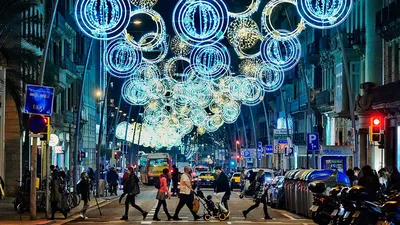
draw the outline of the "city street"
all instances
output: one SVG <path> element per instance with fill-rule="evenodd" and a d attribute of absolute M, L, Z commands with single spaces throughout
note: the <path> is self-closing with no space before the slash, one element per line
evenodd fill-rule
<path fill-rule="evenodd" d="M 166 221 L 167 219 L 162 209 L 159 214 L 159 218 L 163 221 L 154 221 L 152 220 L 157 202 L 155 198 L 156 194 L 156 189 L 152 186 L 143 186 L 141 192 L 141 193 L 137 198 L 137 204 L 145 210 L 150 212 L 145 221 L 142 221 L 142 217 L 140 213 L 131 207 L 129 213 L 129 220 L 125 222 L 120 220 L 120 218 L 124 212 L 124 206 L 119 204 L 117 200 L 113 201 L 101 208 L 103 216 L 100 216 L 97 208 L 93 208 L 86 215 L 90 218 L 87 220 L 83 220 L 77 216 L 65 221 L 60 220 L 55 224 L 104 224 L 102 223 L 113 224 L 125 223 L 132 224 L 176 224 L 176 222 L 180 223 L 207 223 L 230 224 L 292 224 L 307 225 L 314 224 L 311 219 L 307 219 L 284 210 L 269 209 L 270 216 L 274 218 L 273 220 L 264 220 L 261 206 L 250 213 L 246 220 L 242 215 L 242 211 L 250 206 L 253 203 L 251 198 L 244 199 L 240 199 L 236 190 L 233 192 L 229 204 L 231 211 L 230 219 L 226 221 L 220 222 L 218 220 L 214 219 L 208 222 L 201 220 L 193 222 L 193 218 L 185 206 L 179 216 L 183 221 Z M 169 211 L 172 215 L 178 202 L 178 197 L 173 197 L 172 199 L 167 201 Z M 203 189 L 205 195 L 212 194 L 212 189 Z M 95 204 L 94 198 L 90 204 Z M 202 208 L 200 208 L 199 215 L 202 213 Z"/>

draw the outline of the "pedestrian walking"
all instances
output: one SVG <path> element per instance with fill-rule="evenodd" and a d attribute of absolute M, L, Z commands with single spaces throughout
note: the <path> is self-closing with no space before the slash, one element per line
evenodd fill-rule
<path fill-rule="evenodd" d="M 230 213 L 229 210 L 228 204 L 228 200 L 231 194 L 231 191 L 229 183 L 229 179 L 227 175 L 222 171 L 222 167 L 220 166 L 216 166 L 215 168 L 217 176 L 217 179 L 215 180 L 216 188 L 216 197 L 219 207 L 222 212 L 226 213 L 228 218 Z"/>
<path fill-rule="evenodd" d="M 89 199 L 90 193 L 90 184 L 88 178 L 88 174 L 85 172 L 83 172 L 82 171 L 80 180 L 77 185 L 77 190 L 80 195 L 81 195 L 81 199 L 84 203 L 83 208 L 82 208 L 80 217 L 85 220 L 89 218 L 87 217 L 86 216 L 86 212 L 89 206 L 90 197 Z"/>
<path fill-rule="evenodd" d="M 176 196 L 178 191 L 178 187 L 179 175 L 179 169 L 175 166 L 177 165 L 173 165 L 172 168 L 173 168 L 172 177 L 173 186 L 172 191 L 172 196 Z"/>
<path fill-rule="evenodd" d="M 261 202 L 263 204 L 264 218 L 265 219 L 272 219 L 269 215 L 268 213 L 266 197 L 265 191 L 267 188 L 264 184 L 264 172 L 263 170 L 259 170 L 256 176 L 256 180 L 255 193 L 254 198 L 255 204 L 251 206 L 246 210 L 242 212 L 244 217 L 247 218 L 248 213 L 259 206 Z"/>
<path fill-rule="evenodd" d="M 53 220 L 55 219 L 55 214 L 57 211 L 61 212 L 64 216 L 65 220 L 67 218 L 67 214 L 64 210 L 57 206 L 61 202 L 62 196 L 62 192 L 63 192 L 61 184 L 59 177 L 58 170 L 54 169 L 52 174 L 51 187 L 51 199 L 50 197 L 51 205 L 51 218 L 48 219 Z"/>
<path fill-rule="evenodd" d="M 195 221 L 201 218 L 200 216 L 196 214 L 193 210 L 193 206 L 194 196 L 191 181 L 192 178 L 190 174 L 190 168 L 185 166 L 184 170 L 184 174 L 182 174 L 180 181 L 180 185 L 179 202 L 175 211 L 175 213 L 173 217 L 173 220 L 181 220 L 183 219 L 179 218 L 179 213 L 185 204 L 189 209 L 193 216 Z"/>
<path fill-rule="evenodd" d="M 367 165 L 363 167 L 362 166 L 361 175 L 359 179 L 358 184 L 358 185 L 362 186 L 365 188 L 367 196 L 366 195 L 366 200 L 371 201 L 375 201 L 377 196 L 377 191 L 380 190 L 380 186 L 379 178 L 376 173 L 372 170 L 371 166 Z"/>
<path fill-rule="evenodd" d="M 165 168 L 162 172 L 162 175 L 160 175 L 160 187 L 158 190 L 156 198 L 158 201 L 154 216 L 153 215 L 153 220 L 157 221 L 161 221 L 160 220 L 158 217 L 158 213 L 162 205 L 164 211 L 167 216 L 169 222 L 172 218 L 173 217 L 169 214 L 166 201 L 166 198 L 170 199 L 171 197 L 171 195 L 168 189 L 167 179 L 169 175 L 169 169 Z"/>
<path fill-rule="evenodd" d="M 128 169 L 129 173 L 129 177 L 128 178 L 125 182 L 123 187 L 124 191 L 127 195 L 125 202 L 125 213 L 121 218 L 121 220 L 128 220 L 129 204 L 130 204 L 136 209 L 141 212 L 141 213 L 143 217 L 143 221 L 147 216 L 148 212 L 145 211 L 137 205 L 135 204 L 135 200 L 136 196 L 140 193 L 139 182 L 139 178 L 135 175 L 133 167 L 129 167 Z"/>
<path fill-rule="evenodd" d="M 109 171 L 107 173 L 107 182 L 109 185 L 109 192 L 111 197 L 113 193 L 114 194 L 116 195 L 114 196 L 118 196 L 117 191 L 119 175 L 118 174 L 115 170 L 114 167 L 111 167 Z"/>

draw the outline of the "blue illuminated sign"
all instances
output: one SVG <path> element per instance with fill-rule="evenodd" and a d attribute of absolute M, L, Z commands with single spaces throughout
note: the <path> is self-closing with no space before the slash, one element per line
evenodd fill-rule
<path fill-rule="evenodd" d="M 54 88 L 50 87 L 40 86 L 27 84 L 29 85 L 26 86 L 25 105 L 23 112 L 29 114 L 36 114 L 48 116 L 51 116 L 52 112 L 53 104 L 54 92 Z"/>
<path fill-rule="evenodd" d="M 271 145 L 266 145 L 265 148 L 265 154 L 270 155 L 274 154 L 273 153 L 273 146 Z"/>
<path fill-rule="evenodd" d="M 244 158 L 248 158 L 251 157 L 251 154 L 249 150 L 247 150 L 243 152 L 243 156 Z"/>
<path fill-rule="evenodd" d="M 319 149 L 319 138 L 318 133 L 308 133 L 307 136 L 307 150 L 312 151 L 318 151 Z"/>

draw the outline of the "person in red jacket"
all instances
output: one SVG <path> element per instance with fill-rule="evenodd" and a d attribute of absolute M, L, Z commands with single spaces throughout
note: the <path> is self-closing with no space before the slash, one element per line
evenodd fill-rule
<path fill-rule="evenodd" d="M 169 176 L 169 169 L 165 168 L 167 169 L 164 169 L 162 175 L 160 175 L 160 187 L 158 190 L 157 194 L 156 199 L 158 199 L 158 204 L 156 208 L 155 213 L 152 220 L 159 221 L 161 220 L 158 217 L 158 213 L 161 207 L 162 204 L 164 211 L 168 218 L 169 221 L 170 219 L 171 221 L 172 217 L 169 213 L 167 207 L 166 198 L 170 199 L 171 197 L 171 195 L 168 188 L 167 180 Z"/>

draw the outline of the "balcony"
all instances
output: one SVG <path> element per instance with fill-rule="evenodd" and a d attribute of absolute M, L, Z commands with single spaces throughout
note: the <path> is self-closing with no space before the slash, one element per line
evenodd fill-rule
<path fill-rule="evenodd" d="M 76 78 L 77 80 L 77 68 L 76 64 L 69 59 L 70 58 L 65 58 L 62 62 L 60 66 L 63 71 L 65 74 L 65 80 L 66 84 L 70 84 L 73 83 Z"/>
<path fill-rule="evenodd" d="M 57 11 L 54 24 L 54 29 L 55 27 L 54 31 L 60 36 L 64 36 L 65 26 L 65 19 L 63 15 L 58 11 Z"/>
<path fill-rule="evenodd" d="M 376 17 L 376 28 L 377 34 L 387 41 L 387 42 L 391 41 L 400 36 L 400 1 L 396 0 L 391 3 L 387 6 L 385 7 L 381 10 L 377 12 Z"/>
<path fill-rule="evenodd" d="M 334 92 L 331 90 L 325 90 L 316 94 L 316 106 L 322 111 L 331 111 L 332 108 L 333 110 L 334 104 Z"/>
<path fill-rule="evenodd" d="M 292 113 L 296 113 L 300 111 L 306 107 L 307 107 L 307 95 L 305 94 L 303 94 L 299 96 L 300 97 L 293 100 L 294 101 L 289 102 L 288 107 L 288 112 Z"/>

